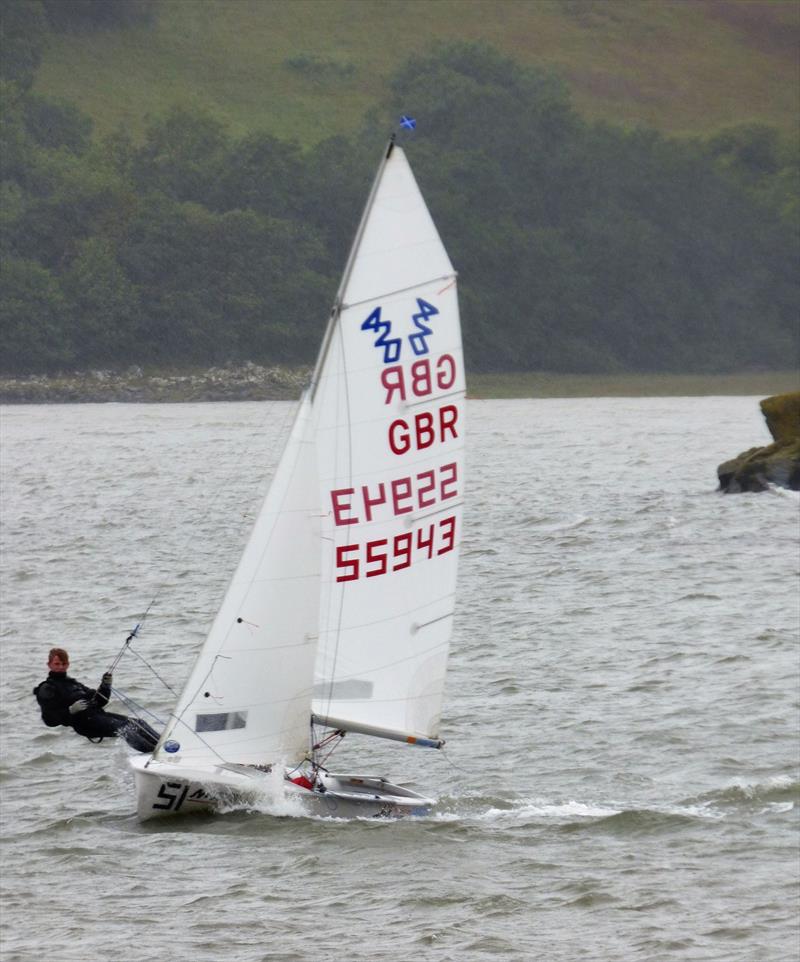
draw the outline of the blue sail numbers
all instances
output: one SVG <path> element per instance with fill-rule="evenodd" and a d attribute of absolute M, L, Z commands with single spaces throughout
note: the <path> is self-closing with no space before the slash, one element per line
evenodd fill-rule
<path fill-rule="evenodd" d="M 361 330 L 374 332 L 379 335 L 374 342 L 374 346 L 383 350 L 383 361 L 386 365 L 395 363 L 401 358 L 402 338 L 389 336 L 392 331 L 392 321 L 382 319 L 382 308 L 378 305 L 361 325 Z M 411 319 L 417 332 L 408 335 L 408 340 L 416 356 L 426 355 L 429 351 L 427 339 L 433 332 L 426 322 L 430 318 L 440 313 L 438 308 L 421 298 L 416 297 L 418 312 L 413 314 Z"/>

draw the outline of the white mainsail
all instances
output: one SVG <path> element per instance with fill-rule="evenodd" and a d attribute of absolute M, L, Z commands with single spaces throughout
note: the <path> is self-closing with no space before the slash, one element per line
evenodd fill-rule
<path fill-rule="evenodd" d="M 391 144 L 375 181 L 343 279 L 310 389 L 301 403 L 289 441 L 226 596 L 152 759 L 197 768 L 223 763 L 251 765 L 299 764 L 308 752 L 311 719 L 335 728 L 436 745 L 454 606 L 463 489 L 464 377 L 455 274 L 402 150 Z"/>
<path fill-rule="evenodd" d="M 454 271 L 402 150 L 391 145 L 375 184 L 351 256 L 313 391 L 317 419 L 316 440 L 323 506 L 322 600 L 314 712 L 316 720 L 332 727 L 410 741 L 437 743 L 454 604 L 462 509 L 464 429 L 464 372 Z"/>
<path fill-rule="evenodd" d="M 289 440 L 238 567 L 210 631 L 154 756 L 164 758 L 176 741 L 181 747 L 174 761 L 256 764 L 301 760 L 308 748 L 309 710 L 317 642 L 320 585 L 319 492 L 311 406 L 307 398 L 301 402 Z"/>

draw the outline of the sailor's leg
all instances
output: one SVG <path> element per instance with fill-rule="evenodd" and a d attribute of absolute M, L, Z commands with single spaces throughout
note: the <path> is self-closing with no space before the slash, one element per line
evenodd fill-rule
<path fill-rule="evenodd" d="M 82 713 L 75 719 L 73 727 L 77 733 L 91 739 L 100 738 L 113 738 L 120 734 L 120 730 L 126 726 L 128 722 L 127 716 L 109 713 L 99 709 L 95 709 Z"/>
<path fill-rule="evenodd" d="M 160 737 L 158 733 L 146 722 L 138 718 L 126 719 L 126 724 L 119 729 L 119 735 L 136 751 L 149 753 L 153 751 Z"/>

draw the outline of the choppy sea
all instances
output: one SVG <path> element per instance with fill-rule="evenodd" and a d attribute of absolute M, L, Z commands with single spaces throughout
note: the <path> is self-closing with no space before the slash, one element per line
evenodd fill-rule
<path fill-rule="evenodd" d="M 441 753 L 357 738 L 345 740 L 336 768 L 386 774 L 440 798 L 435 815 L 398 822 L 330 821 L 294 816 L 275 798 L 255 808 L 181 822 L 137 823 L 124 745 L 89 743 L 70 732 L 43 727 L 30 691 L 45 675 L 47 650 L 58 643 L 70 649 L 73 675 L 93 685 L 150 605 L 143 629 L 115 674 L 115 684 L 158 717 L 167 713 L 215 612 L 286 435 L 294 406 L 287 403 L 21 406 L 2 409 L 2 708 L 0 956 L 4 962 L 192 959 L 201 962 L 431 962 L 698 960 L 720 962 L 792 962 L 800 957 L 800 704 L 799 495 L 783 490 L 727 496 L 715 492 L 717 463 L 770 439 L 754 397 L 484 401 L 469 401 L 468 509 Z"/>

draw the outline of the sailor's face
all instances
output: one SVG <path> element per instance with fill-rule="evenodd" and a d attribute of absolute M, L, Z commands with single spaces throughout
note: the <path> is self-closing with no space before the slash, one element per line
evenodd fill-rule
<path fill-rule="evenodd" d="M 54 655 L 48 662 L 48 668 L 52 671 L 58 673 L 64 673 L 68 670 L 69 664 L 68 659 L 63 659 L 58 655 Z"/>

